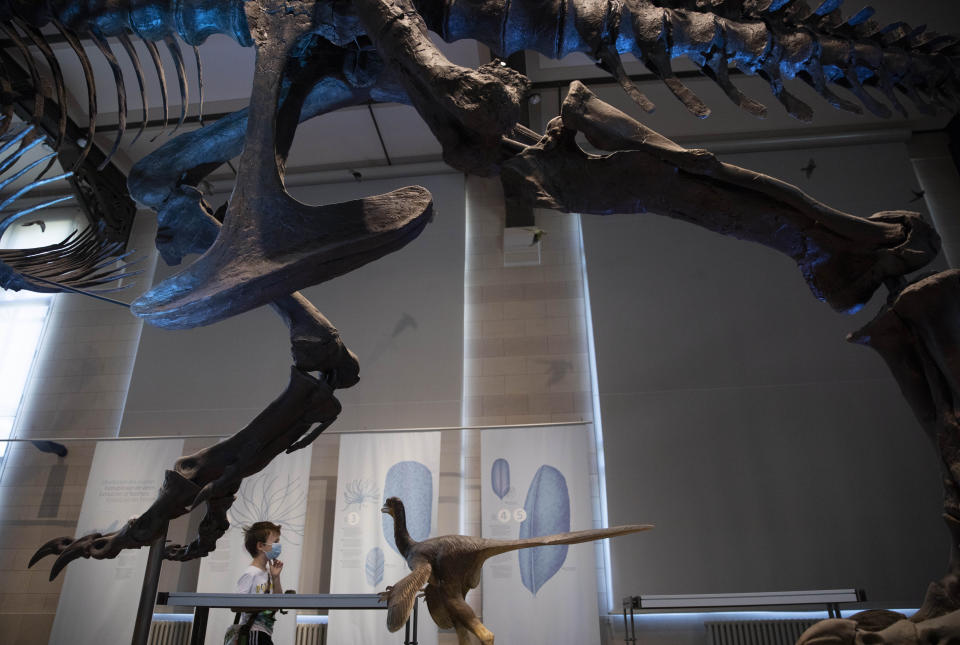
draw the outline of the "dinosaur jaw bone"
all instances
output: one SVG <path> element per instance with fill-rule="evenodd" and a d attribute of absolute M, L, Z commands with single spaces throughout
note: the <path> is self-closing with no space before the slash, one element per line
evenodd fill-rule
<path fill-rule="evenodd" d="M 501 176 L 507 198 L 530 202 L 535 206 L 574 212 L 602 214 L 652 212 L 681 219 L 728 236 L 758 242 L 788 255 L 796 261 L 815 296 L 840 311 L 857 311 L 886 280 L 914 271 L 931 261 L 939 249 L 939 236 L 917 213 L 889 210 L 865 219 L 843 213 L 821 204 L 793 186 L 767 176 L 721 162 L 705 150 L 687 150 L 596 98 L 584 85 L 574 81 L 562 108 L 562 116 L 552 120 L 544 137 L 503 164 Z M 594 155 L 584 152 L 575 141 L 576 132 L 583 132 L 591 144 L 611 154 Z"/>
<path fill-rule="evenodd" d="M 302 288 L 341 275 L 404 246 L 421 232 L 433 213 L 430 193 L 422 187 L 407 187 L 388 194 L 325 206 L 307 206 L 290 197 L 283 185 L 283 158 L 279 152 L 277 107 L 289 48 L 312 31 L 308 2 L 258 1 L 245 4 L 257 47 L 257 59 L 245 142 L 236 184 L 221 231 L 209 249 L 187 269 L 161 283 L 132 303 L 131 310 L 152 324 L 169 328 L 188 328 L 208 324 L 244 312 Z M 300 105 L 288 100 L 285 112 L 298 115 Z M 293 4 L 303 10 L 290 19 Z"/>

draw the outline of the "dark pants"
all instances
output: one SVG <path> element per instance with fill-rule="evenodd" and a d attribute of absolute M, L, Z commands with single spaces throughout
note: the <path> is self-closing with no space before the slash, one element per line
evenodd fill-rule
<path fill-rule="evenodd" d="M 249 645 L 273 645 L 272 637 L 264 632 L 256 631 L 251 631 L 249 635 L 249 639 L 248 641 Z"/>

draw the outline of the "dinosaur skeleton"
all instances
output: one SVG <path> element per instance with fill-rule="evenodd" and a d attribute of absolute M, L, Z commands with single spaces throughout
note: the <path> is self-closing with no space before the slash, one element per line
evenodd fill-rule
<path fill-rule="evenodd" d="M 721 162 L 706 151 L 685 149 L 599 100 L 577 81 L 543 135 L 517 124 L 530 82 L 498 61 L 471 70 L 451 63 L 426 37 L 429 29 L 449 41 L 471 37 L 503 56 L 529 49 L 553 58 L 580 51 L 589 55 L 647 112 L 655 107 L 627 78 L 620 56 L 630 52 L 658 76 L 693 115 L 704 118 L 711 110 L 672 72 L 670 59 L 685 55 L 747 113 L 762 116 L 767 109 L 732 85 L 729 66 L 765 79 L 786 111 L 800 120 L 812 119 L 812 109 L 786 90 L 785 80 L 801 79 L 837 109 L 887 116 L 904 111 L 897 90 L 925 114 L 958 104 L 957 39 L 896 23 L 882 28 L 868 8 L 845 20 L 838 0 L 826 0 L 813 9 L 801 0 L 310 0 L 47 1 L 5 0 L 0 2 L 3 31 L 31 73 L 35 119 L 42 119 L 48 93 L 64 107 L 64 81 L 44 35 L 55 30 L 79 57 L 86 80 L 90 121 L 81 157 L 90 150 L 96 125 L 96 88 L 81 38 L 90 38 L 112 68 L 120 107 L 114 153 L 126 128 L 126 87 L 108 38 L 116 38 L 134 66 L 145 111 L 144 71 L 129 36 L 142 38 L 156 68 L 167 122 L 167 86 L 156 43 L 163 40 L 174 61 L 184 107 L 187 89 L 181 40 L 196 50 L 210 34 L 221 33 L 258 50 L 250 106 L 197 131 L 179 135 L 139 162 L 129 174 L 130 194 L 159 213 L 158 247 L 166 262 L 176 265 L 186 253 L 203 252 L 199 260 L 133 301 L 132 312 L 157 326 L 179 329 L 208 324 L 269 303 L 289 328 L 294 363 L 288 388 L 233 438 L 175 462 L 154 505 L 115 533 L 51 540 L 30 561 L 57 554 L 50 578 L 76 558 L 107 558 L 150 543 L 169 521 L 204 502 L 207 513 L 192 544 L 167 547 L 166 558 L 184 560 L 207 555 L 227 528 L 226 513 L 243 478 L 260 470 L 278 453 L 303 448 L 335 420 L 340 410 L 334 391 L 358 381 L 358 364 L 333 325 L 295 290 L 338 276 L 401 247 L 417 236 L 431 217 L 431 195 L 419 186 L 340 204 L 307 207 L 287 195 L 283 183 L 285 161 L 299 122 L 340 108 L 378 100 L 413 104 L 442 145 L 445 161 L 462 172 L 500 176 L 509 200 L 566 211 L 597 214 L 655 212 L 777 249 L 795 260 L 814 295 L 842 313 L 858 310 L 884 284 L 891 294 L 879 316 L 851 339 L 872 346 L 884 356 L 921 423 L 938 446 L 945 482 L 945 516 L 954 541 L 947 576 L 932 585 L 914 623 L 931 625 L 960 610 L 960 475 L 958 312 L 960 278 L 952 271 L 907 284 L 903 276 L 927 264 L 938 253 L 939 239 L 915 212 L 887 211 L 863 218 L 833 210 L 783 182 Z M 241 153 L 235 190 L 224 213 L 214 213 L 197 187 L 206 174 Z M 11 125 L 13 86 L 0 68 L 0 145 L 30 145 Z M 38 288 L 21 256 L 0 256 L 4 287 Z M 854 642 L 867 625 L 826 626 L 814 642 Z M 574 140 L 579 132 L 601 153 L 586 153 Z M 53 83 L 38 68 L 31 47 L 46 61 Z M 840 97 L 833 87 L 848 90 L 860 103 Z M 919 642 L 899 636 L 869 642 Z M 56 277 L 58 265 L 42 267 L 46 276 Z"/>

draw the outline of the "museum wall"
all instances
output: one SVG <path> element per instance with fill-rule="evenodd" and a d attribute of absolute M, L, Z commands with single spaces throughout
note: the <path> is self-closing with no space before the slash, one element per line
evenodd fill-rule
<path fill-rule="evenodd" d="M 930 580 L 939 578 L 946 564 L 948 536 L 940 518 L 941 493 L 935 454 L 878 355 L 869 349 L 847 343 L 844 336 L 869 320 L 883 302 L 881 293 L 859 315 L 840 315 L 813 298 L 791 259 L 761 246 L 722 237 L 666 217 L 628 215 L 582 218 L 596 350 L 610 523 L 651 522 L 657 525 L 636 550 L 611 541 L 614 598 L 630 594 L 675 594 L 863 587 L 872 601 L 916 608 Z M 921 209 L 923 202 L 910 202 L 916 185 L 904 143 L 724 155 L 720 158 L 788 180 L 830 205 L 864 217 L 883 209 Z M 808 181 L 800 170 L 813 157 L 817 168 Z"/>

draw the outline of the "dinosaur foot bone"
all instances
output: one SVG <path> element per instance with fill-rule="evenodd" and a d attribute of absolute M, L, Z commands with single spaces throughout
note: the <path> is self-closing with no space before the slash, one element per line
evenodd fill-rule
<path fill-rule="evenodd" d="M 30 560 L 29 567 L 51 554 L 59 556 L 51 569 L 50 580 L 54 579 L 65 566 L 78 558 L 111 559 L 124 550 L 147 546 L 161 534 L 169 521 L 188 512 L 202 503 L 206 504 L 207 512 L 200 525 L 197 538 L 187 546 L 171 545 L 165 549 L 167 559 L 186 560 L 205 555 L 214 549 L 217 540 L 229 527 L 226 514 L 243 479 L 262 470 L 275 457 L 289 448 L 303 443 L 302 437 L 314 438 L 317 433 L 309 431 L 316 422 L 323 428 L 328 427 L 339 414 L 341 407 L 328 383 L 303 372 L 294 367 L 291 371 L 290 381 L 285 391 L 244 428 L 228 439 L 177 460 L 172 470 L 168 470 L 157 498 L 143 514 L 128 521 L 122 529 L 110 534 L 95 533 L 77 538 L 63 537 L 50 540 L 39 548 Z"/>
<path fill-rule="evenodd" d="M 598 99 L 581 84 L 574 82 L 562 107 L 562 116 L 551 121 L 543 138 L 503 164 L 501 175 L 507 197 L 540 207 L 594 214 L 653 212 L 681 219 L 731 237 L 758 242 L 788 255 L 796 261 L 813 294 L 839 311 L 857 311 L 886 280 L 914 271 L 929 262 L 939 250 L 939 236 L 916 212 L 886 211 L 865 219 L 831 209 L 786 183 L 755 172 L 720 162 L 706 150 L 687 150 Z M 587 154 L 574 140 L 578 132 L 584 133 L 591 144 L 610 154 Z"/>

